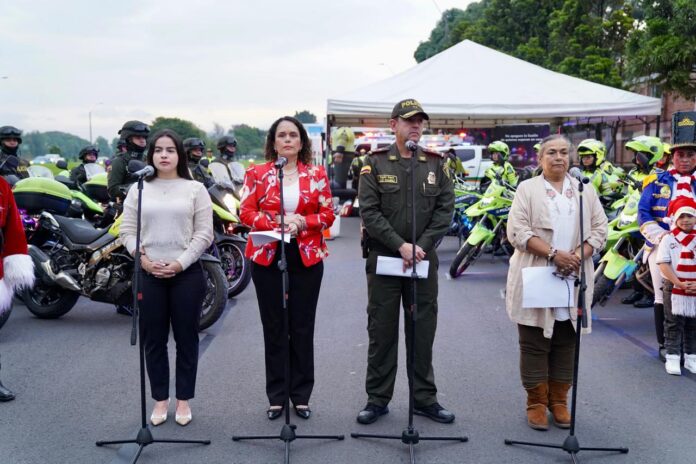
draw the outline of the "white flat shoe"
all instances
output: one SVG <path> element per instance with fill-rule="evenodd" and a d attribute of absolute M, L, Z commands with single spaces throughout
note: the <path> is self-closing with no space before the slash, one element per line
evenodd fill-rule
<path fill-rule="evenodd" d="M 175 422 L 181 426 L 185 426 L 189 424 L 192 420 L 192 414 L 190 413 L 186 415 L 182 415 L 176 414 L 175 416 Z"/>
<path fill-rule="evenodd" d="M 155 414 L 154 412 L 151 414 L 150 421 L 153 426 L 157 426 L 162 424 L 167 421 L 168 415 L 168 410 L 164 410 L 166 411 L 162 414 Z M 169 399 L 167 402 L 167 409 L 169 405 Z"/>

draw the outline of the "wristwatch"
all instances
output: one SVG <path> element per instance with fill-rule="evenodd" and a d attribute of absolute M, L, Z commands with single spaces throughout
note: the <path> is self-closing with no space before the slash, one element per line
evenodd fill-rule
<path fill-rule="evenodd" d="M 557 249 L 552 246 L 551 246 L 549 251 L 547 255 L 547 260 L 549 261 L 553 261 L 553 260 L 557 254 Z"/>

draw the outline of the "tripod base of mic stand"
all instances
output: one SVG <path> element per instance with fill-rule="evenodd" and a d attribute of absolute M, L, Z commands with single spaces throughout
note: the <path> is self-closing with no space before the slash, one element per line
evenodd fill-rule
<path fill-rule="evenodd" d="M 581 447 L 576 435 L 569 435 L 564 441 L 562 445 L 543 443 L 520 441 L 505 439 L 504 442 L 507 445 L 521 445 L 537 447 L 560 449 L 570 454 L 573 462 L 577 463 L 576 455 L 581 451 L 592 451 L 617 452 L 625 454 L 629 452 L 629 449 L 624 447 Z"/>
<path fill-rule="evenodd" d="M 155 439 L 152 434 L 148 426 L 146 426 L 139 429 L 136 439 L 108 441 L 97 441 L 95 444 L 100 447 L 105 445 L 126 444 L 135 444 L 139 446 L 138 450 L 131 462 L 131 464 L 135 464 L 143 450 L 147 446 L 154 443 L 164 443 L 187 444 L 201 444 L 208 445 L 212 442 L 209 440 L 190 440 L 168 439 Z"/>
<path fill-rule="evenodd" d="M 400 440 L 409 446 L 410 462 L 415 464 L 415 454 L 414 445 L 419 443 L 419 441 L 447 441 L 468 442 L 468 437 L 464 436 L 454 437 L 456 436 L 446 437 L 428 437 L 420 436 L 419 432 L 414 427 L 408 427 L 402 431 L 402 435 L 387 435 L 375 434 L 351 433 L 351 438 L 366 438 L 389 439 Z"/>
<path fill-rule="evenodd" d="M 290 443 L 297 439 L 316 439 L 339 440 L 344 440 L 344 435 L 297 435 L 295 431 L 297 427 L 295 424 L 286 423 L 283 426 L 279 435 L 272 436 L 268 435 L 261 436 L 232 436 L 232 441 L 264 440 L 279 439 L 285 443 L 285 463 L 288 464 L 290 461 Z"/>

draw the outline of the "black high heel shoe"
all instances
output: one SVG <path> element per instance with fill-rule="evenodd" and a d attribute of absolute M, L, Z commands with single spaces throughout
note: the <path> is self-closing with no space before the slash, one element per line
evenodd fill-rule
<path fill-rule="evenodd" d="M 283 408 L 282 406 L 280 407 L 270 407 L 267 411 L 267 416 L 269 420 L 275 420 L 282 416 L 283 412 Z"/>
<path fill-rule="evenodd" d="M 300 406 L 294 405 L 294 409 L 297 416 L 305 420 L 310 418 L 311 416 L 311 409 L 307 406 Z"/>

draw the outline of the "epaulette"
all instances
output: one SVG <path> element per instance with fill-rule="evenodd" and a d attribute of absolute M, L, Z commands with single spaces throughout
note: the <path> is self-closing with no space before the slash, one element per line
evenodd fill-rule
<path fill-rule="evenodd" d="M 657 173 L 653 173 L 649 175 L 643 180 L 643 184 L 642 185 L 644 190 L 650 183 L 651 183 L 657 180 Z"/>
<path fill-rule="evenodd" d="M 387 146 L 379 148 L 376 149 L 369 152 L 368 155 L 371 155 L 369 156 L 376 154 L 386 153 L 390 150 L 391 146 L 392 145 L 387 145 Z"/>
<path fill-rule="evenodd" d="M 433 150 L 429 148 L 421 147 L 423 152 L 426 154 L 431 156 L 435 156 L 439 158 L 444 158 L 444 153 Z"/>

